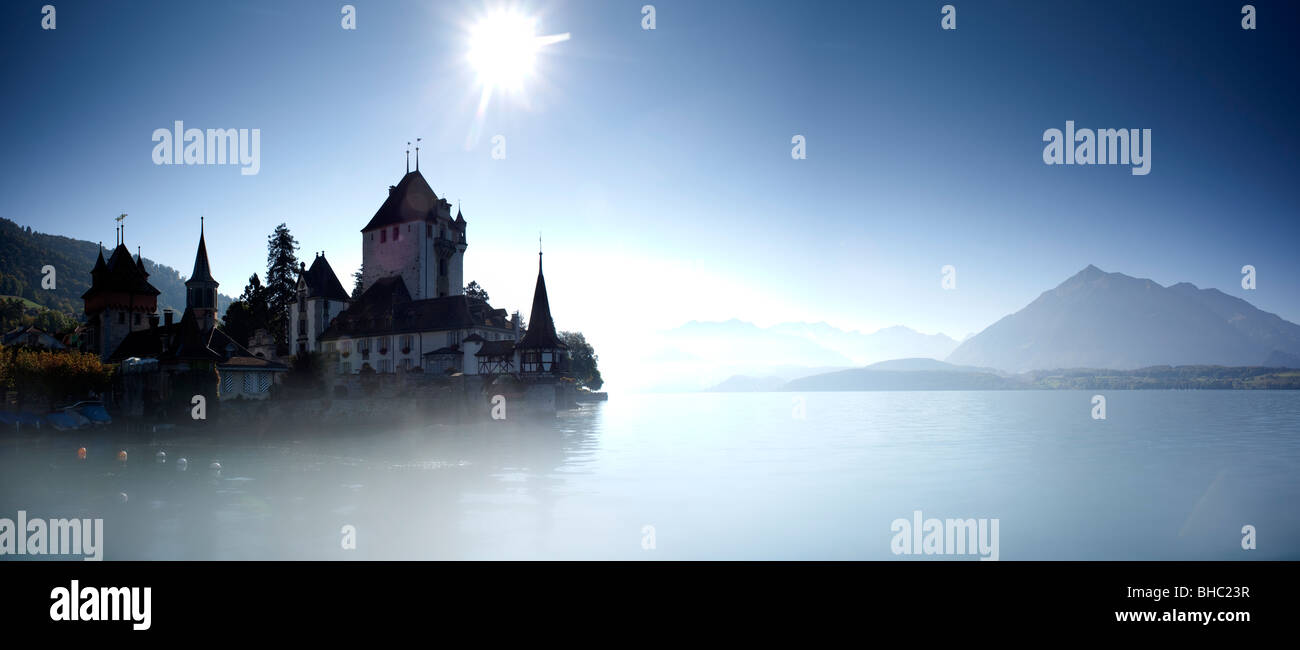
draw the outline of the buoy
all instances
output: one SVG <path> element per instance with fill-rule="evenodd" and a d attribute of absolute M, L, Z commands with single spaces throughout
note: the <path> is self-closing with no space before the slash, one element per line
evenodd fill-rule
<path fill-rule="evenodd" d="M 124 450 L 118 451 L 117 460 L 120 462 L 126 462 L 128 458 L 128 453 Z"/>
<path fill-rule="evenodd" d="M 119 494 L 119 499 L 121 503 L 127 503 L 128 499 L 128 497 L 127 493 L 123 492 Z"/>
<path fill-rule="evenodd" d="M 80 447 L 77 451 L 77 456 L 78 460 L 85 460 L 87 455 L 87 451 L 85 447 Z"/>
<path fill-rule="evenodd" d="M 155 455 L 155 459 L 157 463 L 166 463 L 166 453 L 160 450 Z"/>
<path fill-rule="evenodd" d="M 179 471 L 186 471 L 188 463 L 186 458 L 181 457 L 177 462 L 177 466 Z"/>
<path fill-rule="evenodd" d="M 214 461 L 209 465 L 209 469 L 211 470 L 214 475 L 220 475 L 221 469 L 222 469 L 220 463 Z"/>

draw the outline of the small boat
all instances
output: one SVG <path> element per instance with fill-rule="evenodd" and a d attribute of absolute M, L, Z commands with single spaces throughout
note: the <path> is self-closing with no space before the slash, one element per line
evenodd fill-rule
<path fill-rule="evenodd" d="M 82 428 L 90 425 L 90 420 L 74 411 L 61 410 L 48 414 L 45 418 L 46 422 L 55 429 L 61 431 L 74 430 Z"/>
<path fill-rule="evenodd" d="M 99 401 L 83 401 L 75 404 L 64 410 L 74 410 L 82 416 L 88 419 L 93 425 L 98 426 L 106 425 L 112 423 L 112 418 L 108 413 L 103 403 Z"/>

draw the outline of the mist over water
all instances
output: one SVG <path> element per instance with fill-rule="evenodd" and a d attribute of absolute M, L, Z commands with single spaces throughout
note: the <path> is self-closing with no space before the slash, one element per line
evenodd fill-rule
<path fill-rule="evenodd" d="M 157 433 L 153 442 L 107 433 L 77 432 L 7 435 L 0 441 L 0 517 L 103 517 L 107 559 L 914 559 L 890 553 L 891 522 L 920 510 L 926 518 L 999 518 L 1001 559 L 1296 559 L 1300 554 L 1300 391 L 1108 391 L 1106 421 L 1091 419 L 1090 391 L 987 392 L 762 393 L 622 395 L 542 423 L 357 430 L 344 435 L 306 430 L 259 436 L 207 437 Z M 1241 527 L 1248 524 L 1258 529 L 1258 550 L 1241 550 Z M 342 549 L 344 525 L 356 528 L 356 550 Z M 654 549 L 644 550 L 645 526 L 654 526 Z M 796 418 L 795 397 L 804 399 L 804 418 Z M 120 448 L 130 453 L 124 466 L 113 460 Z M 76 461 L 79 446 L 88 447 L 88 461 Z"/>

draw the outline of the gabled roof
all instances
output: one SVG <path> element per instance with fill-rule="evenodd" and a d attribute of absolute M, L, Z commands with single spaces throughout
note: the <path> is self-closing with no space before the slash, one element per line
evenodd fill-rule
<path fill-rule="evenodd" d="M 496 340 L 485 342 L 476 353 L 475 357 L 507 357 L 512 355 L 515 349 L 515 342 L 508 340 Z"/>
<path fill-rule="evenodd" d="M 551 314 L 542 268 L 542 257 L 539 251 L 539 269 L 531 311 L 526 333 L 517 347 L 521 349 L 540 348 L 566 348 L 557 335 Z"/>
<path fill-rule="evenodd" d="M 321 336 L 322 341 L 348 337 L 360 337 L 413 332 L 451 330 L 483 327 L 506 330 L 510 328 L 510 320 L 505 310 L 493 308 L 484 301 L 460 295 L 412 301 L 400 276 L 379 279 L 345 310 L 336 317 Z"/>
<path fill-rule="evenodd" d="M 323 254 L 319 254 L 315 259 L 311 267 L 303 272 L 301 276 L 307 286 L 307 296 L 323 298 L 330 300 L 350 300 L 351 298 L 345 290 Z"/>
<path fill-rule="evenodd" d="M 390 188 L 389 196 L 361 232 L 366 232 L 380 227 L 434 217 L 440 201 L 425 179 L 418 170 L 407 173 L 396 186 Z"/>

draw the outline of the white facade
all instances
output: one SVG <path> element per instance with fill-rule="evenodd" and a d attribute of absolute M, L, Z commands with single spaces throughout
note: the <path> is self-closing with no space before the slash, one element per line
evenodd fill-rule
<path fill-rule="evenodd" d="M 370 288 L 375 281 L 386 277 L 401 276 L 413 301 L 463 294 L 463 263 L 466 247 L 462 231 L 458 232 L 454 223 L 447 216 L 440 213 L 437 222 L 421 220 L 380 227 L 363 233 L 363 291 Z"/>
<path fill-rule="evenodd" d="M 290 305 L 290 324 L 289 341 L 294 352 L 317 352 L 319 347 L 318 338 L 329 325 L 333 318 L 346 309 L 349 303 L 345 301 L 314 297 L 306 297 L 305 283 L 299 279 L 299 299 Z"/>
<path fill-rule="evenodd" d="M 434 360 L 426 357 L 431 353 L 450 348 L 457 348 L 456 355 L 460 363 L 458 370 L 464 374 L 478 374 L 478 362 L 474 355 L 479 351 L 479 345 L 472 341 L 462 346 L 462 341 L 474 334 L 486 340 L 504 340 L 517 341 L 522 333 L 517 329 L 502 329 L 482 327 L 464 329 L 418 332 L 356 338 L 348 337 L 324 342 L 322 350 L 327 357 L 335 361 L 334 371 L 338 374 L 358 374 L 367 363 L 376 373 L 391 373 L 419 368 L 425 372 L 440 373 L 446 368 L 428 366 Z"/>

